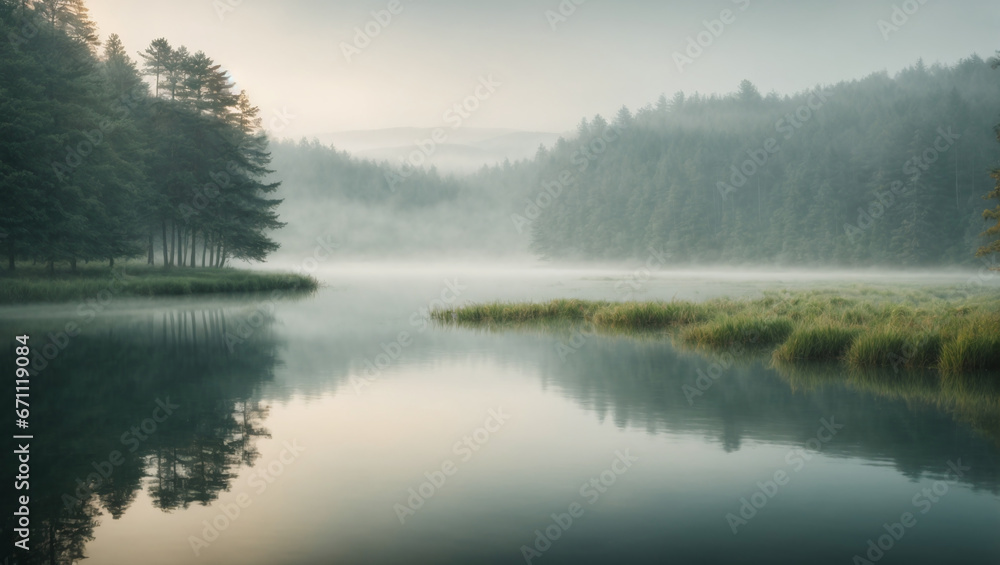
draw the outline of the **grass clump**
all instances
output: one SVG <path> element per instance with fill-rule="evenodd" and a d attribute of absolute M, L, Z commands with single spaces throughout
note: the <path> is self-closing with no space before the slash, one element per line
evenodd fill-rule
<path fill-rule="evenodd" d="M 593 323 L 598 326 L 615 329 L 627 329 L 650 330 L 661 329 L 704 321 L 709 318 L 709 309 L 702 305 L 686 302 L 652 302 L 642 303 L 631 302 L 605 306 L 597 310 L 592 317 Z"/>
<path fill-rule="evenodd" d="M 941 350 L 940 361 L 941 372 L 954 374 L 984 371 L 991 371 L 1000 370 L 1000 335 L 996 335 L 997 327 L 995 326 L 989 331 L 965 330 L 953 340 L 946 343 Z"/>
<path fill-rule="evenodd" d="M 786 318 L 757 318 L 747 315 L 728 317 L 691 328 L 683 333 L 682 338 L 686 343 L 708 347 L 721 348 L 739 345 L 750 348 L 772 347 L 785 341 L 795 328 L 792 321 Z"/>
<path fill-rule="evenodd" d="M 888 327 L 860 335 L 855 341 L 847 353 L 846 360 L 849 365 L 856 368 L 866 368 L 885 367 L 915 369 L 931 368 L 938 362 L 942 345 L 942 337 L 934 332 L 912 330 Z"/>
<path fill-rule="evenodd" d="M 574 320 L 584 320 L 595 310 L 607 304 L 598 302 L 588 302 L 580 300 L 557 300 L 546 303 L 510 303 L 498 302 L 470 305 L 458 308 L 433 311 L 432 316 L 436 320 L 472 324 L 492 323 L 497 324 L 520 324 L 528 322 L 553 319 Z"/>
<path fill-rule="evenodd" d="M 793 332 L 789 337 L 774 353 L 774 358 L 779 361 L 789 362 L 794 361 L 831 361 L 841 359 L 851 346 L 860 332 L 858 329 L 848 327 L 826 326 L 824 327 L 805 327 Z"/>

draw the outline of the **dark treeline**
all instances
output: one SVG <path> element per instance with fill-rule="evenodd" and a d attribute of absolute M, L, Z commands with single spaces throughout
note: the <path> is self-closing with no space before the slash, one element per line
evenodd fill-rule
<path fill-rule="evenodd" d="M 263 182 L 270 158 L 256 109 L 244 93 L 236 94 L 227 73 L 207 55 L 172 47 L 166 39 L 155 40 L 141 55 L 141 70 L 115 34 L 101 44 L 82 0 L 0 0 L 0 163 L 0 188 L 4 200 L 0 213 L 0 250 L 12 270 L 18 259 L 47 264 L 51 270 L 56 262 L 100 261 L 144 257 L 148 263 L 175 266 L 224 266 L 229 259 L 262 260 L 278 247 L 267 235 L 267 230 L 282 227 L 274 210 L 280 201 L 269 197 L 278 185 Z"/>
<path fill-rule="evenodd" d="M 537 208 L 518 213 L 532 221 L 534 250 L 546 256 L 596 258 L 649 257 L 649 248 L 662 250 L 681 262 L 769 262 L 790 264 L 887 265 L 912 266 L 968 263 L 982 243 L 984 196 L 991 188 L 990 170 L 997 163 L 993 127 L 1000 115 L 1000 77 L 981 58 L 973 57 L 952 66 L 927 67 L 921 62 L 893 77 L 883 73 L 793 96 L 763 95 L 745 80 L 736 94 L 725 96 L 675 96 L 634 113 L 624 108 L 610 124 L 600 117 L 581 123 L 577 140 L 563 141 L 530 166 L 539 168 L 539 182 L 554 181 L 566 170 L 574 179 L 559 195 L 547 199 L 539 189 Z"/>

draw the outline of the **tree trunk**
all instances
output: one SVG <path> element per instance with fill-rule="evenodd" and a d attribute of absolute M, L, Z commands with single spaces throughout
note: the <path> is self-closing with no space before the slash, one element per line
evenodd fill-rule
<path fill-rule="evenodd" d="M 50 275 L 54 275 L 54 260 L 50 259 L 48 262 L 47 268 L 48 272 Z"/>
<path fill-rule="evenodd" d="M 109 260 L 109 267 L 113 269 L 115 265 L 115 261 L 114 257 L 111 257 Z"/>
<path fill-rule="evenodd" d="M 211 244 L 209 247 L 209 264 L 211 267 L 215 267 L 215 245 L 214 238 L 212 238 Z"/>
<path fill-rule="evenodd" d="M 148 238 L 148 242 L 147 265 L 155 265 L 154 240 L 153 227 L 150 227 Z"/>
<path fill-rule="evenodd" d="M 70 260 L 71 272 L 76 273 L 77 271 L 77 260 L 75 257 Z"/>
<path fill-rule="evenodd" d="M 165 219 L 161 221 L 162 235 L 162 245 L 163 265 L 165 268 L 169 267 L 168 254 L 168 244 L 166 223 Z"/>
<path fill-rule="evenodd" d="M 206 256 L 209 245 L 208 236 L 207 232 L 203 232 L 203 242 L 201 263 L 202 268 L 206 268 Z"/>
<path fill-rule="evenodd" d="M 182 225 L 178 230 L 178 259 L 177 263 L 179 267 L 186 267 L 186 230 Z"/>
<path fill-rule="evenodd" d="M 197 232 L 194 228 L 191 231 L 191 247 L 190 266 L 193 268 L 197 267 L 197 245 L 196 247 L 197 239 Z"/>
<path fill-rule="evenodd" d="M 176 234 L 176 228 L 175 224 L 171 221 L 170 239 L 170 243 L 169 262 L 170 266 L 175 266 Z"/>

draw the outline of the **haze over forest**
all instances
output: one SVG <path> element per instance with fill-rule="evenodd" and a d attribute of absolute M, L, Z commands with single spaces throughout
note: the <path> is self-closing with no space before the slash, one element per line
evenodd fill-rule
<path fill-rule="evenodd" d="M 35 11 L 67 41 L 58 58 L 38 65 L 90 67 L 89 78 L 62 67 L 63 108 L 79 133 L 34 137 L 10 154 L 46 156 L 23 168 L 37 175 L 21 187 L 25 204 L 45 177 L 55 197 L 42 234 L 14 206 L 5 226 L 8 260 L 85 261 L 145 256 L 150 262 L 219 264 L 303 257 L 321 240 L 347 258 L 505 257 L 518 259 L 628 261 L 658 253 L 675 264 L 726 264 L 924 267 L 977 264 L 991 170 L 997 164 L 994 126 L 1000 119 L 1000 73 L 990 68 L 999 13 L 987 2 L 963 2 L 963 11 L 928 2 L 839 4 L 836 10 L 822 2 L 608 3 L 574 1 L 473 6 L 449 1 L 332 6 L 319 2 L 256 3 L 219 1 L 143 7 L 109 0 L 38 2 Z M 53 167 L 46 157 L 87 142 L 100 118 L 118 109 L 124 96 L 135 99 L 95 153 L 76 166 L 72 150 Z M 53 46 L 13 27 L 12 70 L 49 55 Z M 222 170 L 239 181 L 233 195 L 211 196 Z M 13 16 L 30 19 L 23 4 L 9 2 Z M 79 234 L 72 245 L 51 237 Z M 16 95 L 33 97 L 28 86 Z"/>

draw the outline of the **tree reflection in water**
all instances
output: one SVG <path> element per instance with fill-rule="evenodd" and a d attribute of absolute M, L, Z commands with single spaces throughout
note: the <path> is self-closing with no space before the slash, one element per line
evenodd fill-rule
<path fill-rule="evenodd" d="M 273 379 L 279 344 L 271 330 L 272 318 L 264 317 L 248 335 L 243 325 L 248 313 L 232 307 L 182 309 L 147 313 L 89 326 L 39 374 L 31 379 L 31 546 L 29 561 L 19 555 L 20 563 L 70 564 L 85 558 L 85 549 L 103 512 L 115 519 L 122 517 L 144 486 L 156 507 L 167 511 L 212 503 L 231 484 L 242 466 L 252 466 L 260 456 L 257 440 L 271 437 L 264 425 L 269 408 L 258 400 L 261 385 Z M 50 331 L 65 326 L 65 320 L 45 321 L 45 327 L 3 328 L 31 334 L 39 347 Z M 157 424 L 153 419 L 158 399 L 177 406 L 174 411 Z M 12 538 L 15 525 L 9 513 L 3 519 L 6 537 Z M 0 365 L 13 366 L 12 350 L 4 349 Z M 4 465 L 5 484 L 13 484 L 14 470 Z M 14 393 L 12 380 L 5 391 L 11 399 Z"/>

